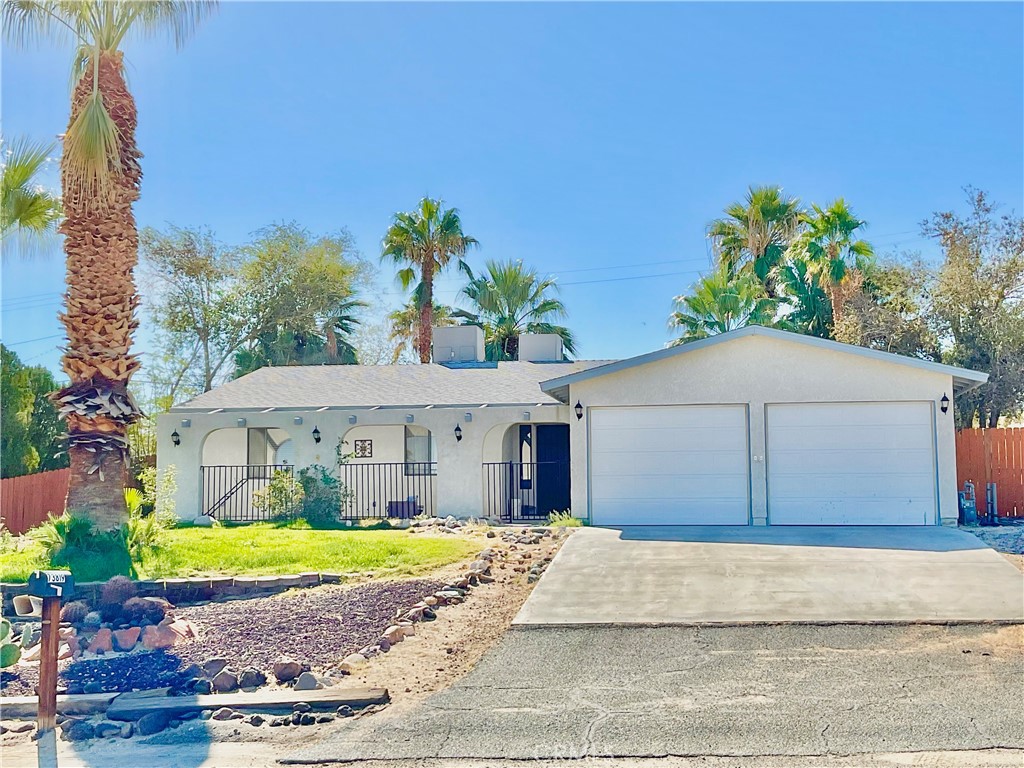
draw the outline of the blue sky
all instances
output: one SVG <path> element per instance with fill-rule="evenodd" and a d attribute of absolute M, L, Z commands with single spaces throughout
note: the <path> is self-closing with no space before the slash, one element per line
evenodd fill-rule
<path fill-rule="evenodd" d="M 935 245 L 919 236 L 918 225 L 932 210 L 963 206 L 962 186 L 973 183 L 1009 209 L 1024 210 L 1024 11 L 1021 4 L 431 4 L 225 3 L 180 53 L 164 41 L 128 44 L 129 80 L 140 109 L 138 143 L 145 154 L 142 198 L 136 209 L 139 225 L 209 226 L 226 242 L 242 242 L 251 231 L 274 221 L 295 220 L 317 233 L 348 227 L 362 252 L 375 260 L 390 216 L 429 193 L 461 209 L 466 230 L 483 244 L 470 260 L 517 258 L 559 277 L 583 357 L 609 359 L 663 347 L 672 297 L 685 291 L 709 262 L 705 225 L 751 184 L 776 183 L 810 203 L 844 196 L 870 225 L 866 234 L 880 252 L 916 250 L 934 259 Z M 57 368 L 63 264 L 58 253 L 48 260 L 3 262 L 3 338 L 23 359 Z M 67 122 L 70 50 L 50 46 L 21 51 L 3 47 L 3 131 L 46 139 L 62 132 Z M 390 309 L 404 300 L 385 267 L 378 292 Z M 446 278 L 438 287 L 441 300 L 453 301 L 458 282 Z"/>

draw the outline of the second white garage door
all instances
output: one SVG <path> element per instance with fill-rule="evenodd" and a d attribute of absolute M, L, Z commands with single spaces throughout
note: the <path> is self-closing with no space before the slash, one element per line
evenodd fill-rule
<path fill-rule="evenodd" d="M 931 403 L 921 402 L 779 404 L 767 406 L 768 517 L 771 525 L 923 525 L 936 523 L 936 475 Z"/>
<path fill-rule="evenodd" d="M 749 462 L 747 413 L 744 405 L 595 408 L 590 411 L 590 493 L 592 522 L 596 525 L 748 525 L 749 518 Z"/>

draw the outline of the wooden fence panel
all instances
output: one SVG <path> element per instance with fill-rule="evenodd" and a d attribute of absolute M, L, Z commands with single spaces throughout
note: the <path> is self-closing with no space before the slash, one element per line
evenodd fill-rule
<path fill-rule="evenodd" d="M 1024 517 L 1024 428 L 993 428 L 988 429 L 966 429 L 958 431 L 956 439 L 957 478 L 958 488 L 962 490 L 965 481 L 974 482 L 977 493 L 979 512 L 984 512 L 986 485 L 990 482 L 996 483 L 998 514 L 1003 517 Z"/>
<path fill-rule="evenodd" d="M 3 519 L 4 526 L 14 534 L 20 534 L 45 521 L 50 513 L 59 514 L 63 512 L 68 488 L 70 469 L 67 468 L 5 479 L 0 480 L 0 515 Z"/>

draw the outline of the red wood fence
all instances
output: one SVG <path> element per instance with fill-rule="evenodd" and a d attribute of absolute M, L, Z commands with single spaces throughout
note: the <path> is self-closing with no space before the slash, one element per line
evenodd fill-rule
<path fill-rule="evenodd" d="M 4 479 L 0 480 L 0 515 L 3 519 L 4 526 L 14 534 L 20 534 L 45 521 L 50 513 L 60 514 L 64 509 L 71 469 L 66 468 L 52 471 Z"/>
<path fill-rule="evenodd" d="M 959 430 L 956 436 L 957 480 L 960 491 L 967 480 L 975 484 L 979 512 L 984 512 L 986 483 L 996 482 L 998 514 L 1003 517 L 1024 517 L 1024 428 L 1003 428 L 975 429 Z"/>

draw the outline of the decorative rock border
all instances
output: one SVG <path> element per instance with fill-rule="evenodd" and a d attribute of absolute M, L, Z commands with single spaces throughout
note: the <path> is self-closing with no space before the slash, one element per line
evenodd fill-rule
<path fill-rule="evenodd" d="M 294 575 L 261 576 L 172 578 L 160 580 L 144 580 L 135 582 L 140 597 L 161 597 L 177 605 L 203 602 L 222 598 L 262 596 L 296 588 L 316 587 L 322 584 L 338 584 L 364 575 L 360 573 L 341 574 L 333 573 L 308 572 Z M 27 583 L 0 583 L 4 615 L 14 615 L 13 602 L 14 597 L 27 594 Z M 98 601 L 103 582 L 81 582 L 76 584 L 76 600 L 83 600 L 94 604 Z"/>

